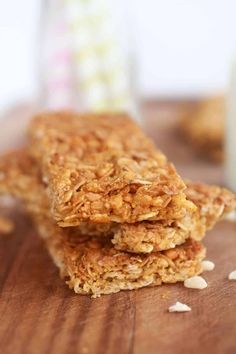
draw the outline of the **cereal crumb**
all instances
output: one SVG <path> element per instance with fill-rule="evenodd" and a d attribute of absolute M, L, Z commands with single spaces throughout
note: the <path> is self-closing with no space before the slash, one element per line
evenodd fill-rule
<path fill-rule="evenodd" d="M 208 260 L 206 260 L 202 261 L 203 272 L 204 271 L 211 271 L 215 268 L 215 264 L 212 262 Z"/>
<path fill-rule="evenodd" d="M 228 279 L 231 280 L 236 280 L 236 270 L 235 270 L 231 272 L 230 272 L 228 276 Z"/>
<path fill-rule="evenodd" d="M 204 278 L 203 278 L 200 276 L 194 276 L 190 278 L 189 278 L 184 281 L 184 286 L 188 288 L 197 289 L 203 289 L 207 287 L 207 283 Z"/>
<path fill-rule="evenodd" d="M 191 311 L 191 308 L 187 305 L 177 301 L 174 305 L 170 306 L 168 310 L 170 311 L 168 312 L 187 312 Z"/>

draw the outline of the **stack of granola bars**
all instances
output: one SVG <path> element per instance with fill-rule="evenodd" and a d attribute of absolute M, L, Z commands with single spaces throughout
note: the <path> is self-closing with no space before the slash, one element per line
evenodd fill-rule
<path fill-rule="evenodd" d="M 67 283 L 76 293 L 97 296 L 116 292 L 123 290 L 183 281 L 202 272 L 202 261 L 205 255 L 205 248 L 201 242 L 207 230 L 211 229 L 224 215 L 232 211 L 236 206 L 235 195 L 223 188 L 188 182 L 184 183 L 173 166 L 130 118 L 123 114 L 81 115 L 70 112 L 40 114 L 32 120 L 29 129 L 29 142 L 25 149 L 9 153 L 0 159 L 0 194 L 10 194 L 23 201 L 27 211 L 31 216 L 53 259 Z"/>

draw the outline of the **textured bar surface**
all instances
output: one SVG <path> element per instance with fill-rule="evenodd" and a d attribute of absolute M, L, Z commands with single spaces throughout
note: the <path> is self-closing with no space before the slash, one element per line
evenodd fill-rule
<path fill-rule="evenodd" d="M 76 227 L 81 235 L 97 237 L 110 237 L 116 249 L 138 253 L 148 253 L 154 251 L 159 251 L 175 247 L 177 245 L 184 243 L 187 238 L 191 237 L 197 240 L 201 240 L 207 230 L 212 228 L 214 224 L 236 207 L 236 200 L 234 194 L 225 189 L 215 186 L 210 186 L 198 183 L 187 182 L 188 187 L 185 192 L 189 200 L 197 206 L 190 212 L 176 220 L 148 221 L 132 224 L 121 224 L 117 223 L 97 224 L 82 223 Z M 4 194 L 10 194 L 18 198 L 24 202 L 30 214 L 37 215 L 44 215 L 47 219 L 50 214 L 48 199 L 45 186 L 42 184 L 40 174 L 35 162 L 25 151 L 15 151 L 0 158 L 0 169 L 1 173 L 0 184 L 0 192 Z"/>
<path fill-rule="evenodd" d="M 132 254 L 116 250 L 108 238 L 100 238 L 92 239 L 89 237 L 78 235 L 79 230 L 76 228 L 61 228 L 56 225 L 50 220 L 42 219 L 39 218 L 36 223 L 39 233 L 45 240 L 48 249 L 55 264 L 60 270 L 61 277 L 65 279 L 67 284 L 78 294 L 91 294 L 95 297 L 105 294 L 115 293 L 121 290 L 130 290 L 148 286 L 155 286 L 164 283 L 175 283 L 186 279 L 202 272 L 202 267 L 201 262 L 205 256 L 205 248 L 201 243 L 190 239 L 182 245 L 170 250 L 143 255 L 139 254 Z"/>
<path fill-rule="evenodd" d="M 133 121 L 124 114 L 116 115 L 78 115 L 74 113 L 65 112 L 39 115 L 33 119 L 29 130 L 31 154 L 36 157 L 42 166 L 44 181 L 49 184 L 50 196 L 53 216 L 60 226 L 76 226 L 82 221 L 87 221 L 99 223 L 116 222 L 122 223 L 126 222 L 131 223 L 147 220 L 161 220 L 167 218 L 166 209 L 172 202 L 178 207 L 168 210 L 168 218 L 177 219 L 191 207 L 184 194 L 185 184 L 178 175 L 174 167 L 159 150 L 157 150 L 152 142 Z"/>

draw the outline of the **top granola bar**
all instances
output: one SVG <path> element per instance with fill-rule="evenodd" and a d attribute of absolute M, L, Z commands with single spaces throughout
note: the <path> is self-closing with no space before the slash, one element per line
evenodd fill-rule
<path fill-rule="evenodd" d="M 160 220 L 169 216 L 165 210 L 174 198 L 175 209 L 170 216 L 173 220 L 179 216 L 179 211 L 187 209 L 189 205 L 184 194 L 185 185 L 173 166 L 160 151 L 155 148 L 153 143 L 131 119 L 126 114 L 90 114 L 80 115 L 70 112 L 41 114 L 34 118 L 29 129 L 31 153 L 40 162 L 43 172 L 44 182 L 48 184 L 53 216 L 60 226 L 76 226 L 82 221 L 88 221 L 98 223 L 105 223 L 111 221 L 122 223 L 126 222 L 131 223 L 144 220 Z"/>

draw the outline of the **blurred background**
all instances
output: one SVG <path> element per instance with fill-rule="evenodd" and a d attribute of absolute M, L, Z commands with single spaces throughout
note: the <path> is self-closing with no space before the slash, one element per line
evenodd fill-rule
<path fill-rule="evenodd" d="M 145 123 L 144 128 L 156 141 L 158 146 L 179 166 L 188 154 L 186 165 L 198 155 L 212 162 L 223 162 L 225 155 L 225 131 L 227 130 L 226 149 L 229 163 L 227 169 L 232 181 L 229 185 L 234 186 L 236 178 L 236 141 L 234 133 L 236 129 L 236 107 L 234 100 L 236 89 L 236 64 L 234 69 L 235 81 L 232 87 L 232 67 L 236 51 L 236 26 L 235 22 L 236 4 L 235 0 L 108 0 L 9 0 L 0 2 L 0 42 L 1 46 L 0 67 L 0 117 L 4 133 L 0 140 L 0 151 L 18 144 L 24 136 L 23 132 L 29 119 L 35 111 L 47 109 L 75 109 L 79 111 L 129 111 L 135 119 Z M 230 119 L 229 128 L 225 129 L 225 100 L 230 84 Z M 215 170 L 211 169 L 206 175 L 215 176 Z M 193 154 L 187 151 L 186 146 L 191 147 Z M 175 136 L 169 133 L 173 129 Z"/>
<path fill-rule="evenodd" d="M 119 41 L 128 62 L 129 68 L 135 80 L 135 89 L 138 95 L 142 98 L 171 97 L 197 97 L 216 93 L 225 89 L 228 83 L 229 70 L 236 47 L 236 30 L 235 26 L 236 0 L 146 0 L 108 0 L 111 10 L 112 19 L 115 29 L 115 34 Z M 5 109 L 13 104 L 37 99 L 41 83 L 39 79 L 42 72 L 42 49 L 45 43 L 45 24 L 48 20 L 48 14 L 63 5 L 63 1 L 29 0 L 9 0 L 0 2 L 0 40 L 1 46 L 0 69 L 0 110 Z"/>

